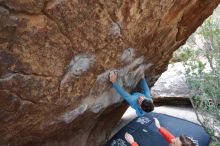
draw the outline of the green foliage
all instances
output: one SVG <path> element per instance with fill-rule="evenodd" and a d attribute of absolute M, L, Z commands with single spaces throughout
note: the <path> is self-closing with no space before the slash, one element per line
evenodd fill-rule
<path fill-rule="evenodd" d="M 185 69 L 186 81 L 192 92 L 193 96 L 192 100 L 194 108 L 198 113 L 203 115 L 203 119 L 199 119 L 201 123 L 206 129 L 213 137 L 215 140 L 216 127 L 215 123 L 220 124 L 220 28 L 219 21 L 215 20 L 210 17 L 204 23 L 189 39 L 188 42 L 189 45 L 181 47 L 178 51 L 173 54 L 175 60 L 182 61 Z M 211 117 L 215 120 L 210 123 L 209 117 Z M 220 143 L 216 141 L 216 144 L 219 145 Z"/>
<path fill-rule="evenodd" d="M 215 141 L 211 143 L 210 146 L 220 146 L 220 141 Z"/>

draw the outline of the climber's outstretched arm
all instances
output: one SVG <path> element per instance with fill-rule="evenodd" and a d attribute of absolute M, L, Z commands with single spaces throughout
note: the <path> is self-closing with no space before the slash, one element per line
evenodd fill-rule
<path fill-rule="evenodd" d="M 133 103 L 131 101 L 131 95 L 121 87 L 117 81 L 113 83 L 113 88 L 126 100 L 129 104 Z"/>
<path fill-rule="evenodd" d="M 143 88 L 144 94 L 144 95 L 148 97 L 149 99 L 150 97 L 152 101 L 152 97 L 150 95 L 150 90 L 144 76 L 144 75 L 143 73 L 142 78 L 140 83 L 142 90 Z"/>
<path fill-rule="evenodd" d="M 109 78 L 113 85 L 113 88 L 127 101 L 130 105 L 132 103 L 131 100 L 131 95 L 121 87 L 117 81 L 117 76 L 115 72 L 113 71 L 111 71 L 109 75 Z"/>

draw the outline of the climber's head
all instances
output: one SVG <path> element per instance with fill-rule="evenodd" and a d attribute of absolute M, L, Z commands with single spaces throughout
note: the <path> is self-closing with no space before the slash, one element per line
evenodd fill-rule
<path fill-rule="evenodd" d="M 154 110 L 154 103 L 153 105 L 152 101 L 146 100 L 145 97 L 141 96 L 139 96 L 138 101 L 139 104 L 143 111 L 144 110 L 146 112 L 150 112 Z"/>

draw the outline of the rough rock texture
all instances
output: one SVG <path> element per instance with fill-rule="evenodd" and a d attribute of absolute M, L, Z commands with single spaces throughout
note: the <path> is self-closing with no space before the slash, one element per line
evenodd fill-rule
<path fill-rule="evenodd" d="M 184 67 L 182 63 L 181 62 L 177 62 L 179 63 L 169 64 L 167 71 L 164 72 L 157 81 L 151 89 L 151 93 L 154 99 L 154 103 L 159 103 L 160 105 L 164 103 L 165 104 L 182 105 L 186 104 L 192 105 L 190 104 L 190 100 L 189 98 L 193 96 L 190 93 L 190 89 L 188 88 L 184 74 Z"/>
<path fill-rule="evenodd" d="M 144 71 L 152 85 L 166 68 L 173 51 L 186 42 L 187 38 L 212 12 L 220 0 L 119 0 L 115 1 L 105 0 L 11 0 L 0 0 L 0 145 L 18 146 L 23 145 L 69 145 L 92 146 L 102 145 L 111 132 L 112 128 L 117 122 L 127 107 L 127 104 L 122 104 L 122 98 L 111 88 L 111 84 L 107 80 L 108 70 L 115 69 L 118 73 L 120 82 L 129 90 L 134 89 Z"/>

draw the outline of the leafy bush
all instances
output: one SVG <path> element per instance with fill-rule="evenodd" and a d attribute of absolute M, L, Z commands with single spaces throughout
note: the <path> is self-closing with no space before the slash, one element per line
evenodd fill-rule
<path fill-rule="evenodd" d="M 219 138 L 220 140 L 220 28 L 219 21 L 210 17 L 203 24 L 188 40 L 186 45 L 182 47 L 176 52 L 174 54 L 174 60 L 182 61 L 185 69 L 185 73 L 186 79 L 188 85 L 191 90 L 193 98 L 191 98 L 192 105 L 196 112 L 197 117 L 200 122 L 205 128 L 213 138 L 213 145 L 220 145 Z"/>

